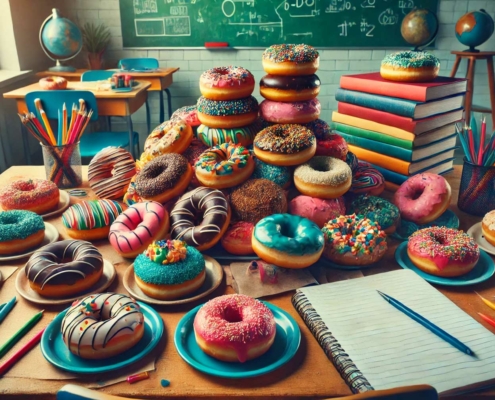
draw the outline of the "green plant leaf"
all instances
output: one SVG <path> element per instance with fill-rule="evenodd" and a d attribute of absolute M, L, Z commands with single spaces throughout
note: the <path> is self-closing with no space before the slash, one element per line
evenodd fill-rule
<path fill-rule="evenodd" d="M 87 52 L 92 53 L 101 53 L 105 51 L 108 46 L 110 42 L 111 37 L 111 33 L 107 26 L 103 23 L 96 25 L 91 22 L 86 22 L 81 28 L 83 39 L 83 47 Z"/>

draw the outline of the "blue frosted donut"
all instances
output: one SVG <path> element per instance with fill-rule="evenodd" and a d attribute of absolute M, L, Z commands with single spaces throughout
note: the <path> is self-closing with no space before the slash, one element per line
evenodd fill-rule
<path fill-rule="evenodd" d="M 347 214 L 354 214 L 361 215 L 373 221 L 377 222 L 381 229 L 385 231 L 385 233 L 389 234 L 394 232 L 400 220 L 400 216 L 399 209 L 393 204 L 382 198 L 374 196 L 359 196 L 351 202 L 350 206 L 347 210 Z"/>
<path fill-rule="evenodd" d="M 0 212 L 0 243 L 15 240 L 21 240 L 25 239 L 41 230 L 45 231 L 45 226 L 42 217 L 35 213 L 30 211 L 18 210 L 13 210 L 9 211 Z"/>
<path fill-rule="evenodd" d="M 253 179 L 267 179 L 284 188 L 288 187 L 291 183 L 292 179 L 291 169 L 287 167 L 268 164 L 258 159 L 255 159 L 255 168 L 252 176 L 250 177 Z"/>

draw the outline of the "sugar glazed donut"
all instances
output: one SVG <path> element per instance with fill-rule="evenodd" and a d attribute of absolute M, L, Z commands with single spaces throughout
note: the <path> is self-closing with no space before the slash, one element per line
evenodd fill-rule
<path fill-rule="evenodd" d="M 42 217 L 30 211 L 18 210 L 12 210 L 8 211 L 0 212 L 0 255 L 6 255 L 20 253 L 26 250 L 34 247 L 40 244 L 43 240 L 45 236 L 45 226 Z"/>
<path fill-rule="evenodd" d="M 260 119 L 258 119 L 253 123 L 244 127 L 226 129 L 222 128 L 212 128 L 205 125 L 200 125 L 197 130 L 197 136 L 199 140 L 209 147 L 211 147 L 225 143 L 240 144 L 244 146 L 248 146 L 252 144 L 255 136 L 261 129 L 262 124 Z"/>
<path fill-rule="evenodd" d="M 171 225 L 171 239 L 185 241 L 188 245 L 193 246 L 202 251 L 210 248 L 218 242 L 227 229 L 230 221 L 231 215 L 230 207 L 224 195 L 221 191 L 204 187 L 200 187 L 183 195 L 175 204 L 170 215 Z M 197 225 L 197 221 L 202 221 L 198 224 Z"/>
<path fill-rule="evenodd" d="M 445 277 L 454 277 L 464 275 L 473 269 L 479 260 L 480 250 L 472 237 L 462 231 L 454 229 L 442 227 L 431 227 L 417 231 L 410 236 L 407 247 L 407 252 L 412 263 L 421 270 L 429 274 Z"/>
<path fill-rule="evenodd" d="M 249 222 L 240 221 L 232 225 L 223 236 L 221 240 L 222 247 L 230 254 L 241 255 L 249 255 L 253 254 L 252 244 L 251 239 L 254 228 L 254 224 Z"/>
<path fill-rule="evenodd" d="M 425 224 L 435 220 L 446 211 L 450 204 L 451 194 L 451 188 L 448 182 L 442 176 L 430 173 L 423 173 L 408 178 L 399 188 L 394 195 L 392 201 L 399 209 L 402 218 L 420 224 Z"/>
<path fill-rule="evenodd" d="M 95 246 L 88 242 L 76 240 L 65 240 L 46 245 L 37 251 L 31 256 L 26 265 L 24 271 L 32 290 L 45 297 L 61 298 L 71 296 L 82 292 L 89 289 L 96 284 L 103 274 L 103 258 L 101 254 Z"/>
<path fill-rule="evenodd" d="M 341 215 L 345 215 L 346 209 L 344 199 L 341 197 L 333 199 L 321 199 L 304 195 L 300 195 L 291 200 L 289 204 L 289 214 L 298 215 L 314 222 L 321 228 L 323 227 L 325 223 Z"/>
<path fill-rule="evenodd" d="M 268 74 L 263 77 L 260 82 L 260 94 L 266 99 L 279 102 L 291 102 L 311 100 L 317 97 L 320 90 L 321 82 L 317 75 L 301 76 L 295 76 L 273 75 Z"/>
<path fill-rule="evenodd" d="M 316 148 L 316 141 L 314 136 L 308 129 L 299 125 L 288 124 L 284 125 L 274 125 L 266 128 L 259 132 L 255 139 L 253 149 L 257 158 L 269 164 L 283 166 L 290 166 L 299 165 L 309 160 L 315 154 Z"/>
<path fill-rule="evenodd" d="M 41 179 L 23 179 L 15 181 L 0 189 L 0 206 L 5 210 L 25 210 L 35 212 L 39 214 L 45 213 L 57 207 L 59 200 L 59 189 L 53 182 Z"/>
<path fill-rule="evenodd" d="M 146 201 L 155 201 L 161 203 L 165 203 L 173 198 L 181 195 L 187 188 L 193 176 L 193 170 L 185 157 L 179 154 L 173 153 L 169 153 L 158 157 L 147 163 L 139 172 L 135 180 L 135 189 L 140 198 Z"/>
<path fill-rule="evenodd" d="M 41 89 L 46 90 L 63 90 L 67 88 L 67 81 L 65 78 L 56 76 L 50 76 L 52 77 L 47 77 L 39 79 L 39 85 Z"/>
<path fill-rule="evenodd" d="M 103 149 L 94 156 L 88 167 L 88 180 L 90 186 L 98 197 L 105 199 L 122 199 L 132 179 L 136 173 L 136 166 L 132 155 L 124 149 L 115 147 L 108 147 Z"/>
<path fill-rule="evenodd" d="M 353 171 L 352 185 L 349 191 L 354 194 L 369 194 L 367 195 L 377 196 L 381 194 L 385 188 L 385 180 L 382 174 L 377 169 L 372 167 L 369 163 L 362 161 L 358 161 L 358 166 Z"/>
<path fill-rule="evenodd" d="M 168 213 L 162 205 L 156 202 L 145 202 L 143 203 L 137 203 L 131 206 L 116 219 L 111 226 L 109 236 L 109 240 L 114 249 L 120 253 L 123 257 L 133 258 L 144 251 L 153 241 L 162 239 L 168 231 L 170 223 Z"/>
<path fill-rule="evenodd" d="M 133 347 L 140 341 L 144 334 L 144 317 L 138 304 L 133 299 L 126 295 L 113 293 L 103 293 L 90 295 L 74 302 L 63 318 L 61 326 L 61 331 L 64 342 L 71 352 L 77 356 L 87 359 L 102 359 L 111 357 L 121 353 Z"/>
<path fill-rule="evenodd" d="M 274 214 L 263 219 L 257 223 L 253 232 L 252 245 L 254 252 L 263 260 L 281 267 L 298 269 L 307 267 L 315 263 L 320 257 L 322 253 L 324 245 L 324 239 L 319 227 L 313 222 L 308 219 L 296 215 L 284 214 Z"/>
<path fill-rule="evenodd" d="M 317 98 L 311 100 L 292 102 L 279 102 L 268 100 L 264 100 L 260 105 L 260 113 L 263 119 L 269 122 L 280 124 L 304 124 L 318 119 L 321 111 L 321 105 Z"/>
<path fill-rule="evenodd" d="M 258 117 L 259 106 L 257 100 L 252 96 L 234 100 L 217 101 L 211 100 L 201 96 L 198 100 L 197 106 L 198 116 L 201 123 L 211 128 L 219 128 L 228 129 L 242 127 L 252 124 Z"/>
<path fill-rule="evenodd" d="M 326 223 L 322 229 L 325 239 L 325 248 L 323 252 L 324 256 L 337 264 L 355 266 L 365 266 L 376 262 L 383 257 L 387 249 L 386 235 L 376 222 L 364 217 L 353 215 L 342 215 Z"/>
<path fill-rule="evenodd" d="M 278 45 L 272 45 L 263 52 L 262 59 L 263 68 L 268 74 L 293 76 L 296 75 L 311 75 L 315 73 L 319 66 L 319 52 L 314 48 L 304 44 L 282 44 Z"/>
<path fill-rule="evenodd" d="M 254 78 L 251 72 L 242 67 L 231 66 L 219 67 L 212 68 L 202 73 L 199 83 L 201 93 L 205 98 L 213 100 L 232 100 L 244 98 L 250 96 L 254 90 L 255 82 Z"/>
<path fill-rule="evenodd" d="M 308 196 L 328 199 L 340 197 L 348 191 L 351 186 L 352 178 L 352 172 L 349 166 L 343 161 L 332 157 L 316 156 L 311 159 L 306 163 L 297 167 L 294 172 L 294 183 L 299 192 Z"/>
<path fill-rule="evenodd" d="M 230 362 L 244 362 L 258 357 L 265 353 L 270 348 L 274 341 L 276 333 L 276 326 L 273 314 L 268 307 L 259 301 L 248 296 L 240 294 L 234 294 L 217 297 L 207 302 L 196 314 L 193 325 L 197 344 L 206 354 L 220 360 Z"/>
<path fill-rule="evenodd" d="M 440 62 L 438 58 L 432 54 L 424 51 L 400 51 L 402 52 L 393 53 L 386 56 L 381 63 L 380 74 L 382 78 L 395 81 L 414 82 L 428 82 L 434 80 L 438 75 L 440 68 Z"/>
<path fill-rule="evenodd" d="M 197 161 L 195 168 L 196 176 L 199 182 L 204 186 L 220 189 L 236 186 L 247 180 L 252 174 L 254 170 L 254 161 L 250 151 L 240 145 L 235 145 L 228 143 L 213 147 L 202 154 Z"/>
<path fill-rule="evenodd" d="M 492 211 L 491 211 L 485 215 L 482 221 L 482 232 L 485 237 L 486 241 L 492 245 L 493 246 L 495 246 L 495 210 L 494 210 Z"/>
<path fill-rule="evenodd" d="M 184 242 L 176 240 L 172 241 L 161 240 L 150 244 L 144 253 L 138 255 L 134 263 L 134 271 L 137 284 L 145 294 L 153 298 L 165 300 L 177 299 L 193 292 L 201 287 L 205 279 L 205 260 L 199 251 L 193 247 L 189 246 Z"/>
<path fill-rule="evenodd" d="M 348 211 L 349 214 L 353 213 L 354 214 L 361 215 L 373 221 L 377 222 L 381 229 L 387 234 L 392 234 L 400 223 L 400 213 L 398 208 L 393 204 L 382 198 L 370 195 L 362 195 L 353 199 L 349 206 Z"/>

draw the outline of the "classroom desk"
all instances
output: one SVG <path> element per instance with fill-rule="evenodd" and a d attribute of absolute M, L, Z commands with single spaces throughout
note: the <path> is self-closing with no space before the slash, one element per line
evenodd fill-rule
<path fill-rule="evenodd" d="M 225 293 L 233 293 L 232 288 L 224 283 L 213 293 L 205 299 L 181 306 L 167 307 L 155 307 L 164 320 L 165 330 L 164 338 L 157 352 L 156 371 L 150 373 L 151 378 L 132 385 L 125 382 L 102 388 L 104 393 L 141 398 L 160 398 L 164 397 L 197 398 L 207 397 L 217 399 L 238 396 L 248 399 L 278 399 L 282 398 L 301 399 L 317 399 L 349 395 L 350 391 L 290 303 L 292 292 L 270 297 L 269 301 L 285 310 L 295 318 L 301 330 L 302 338 L 300 347 L 294 358 L 286 365 L 268 374 L 255 378 L 236 380 L 217 378 L 199 372 L 184 362 L 177 353 L 173 341 L 174 330 L 179 320 L 187 311 L 209 299 Z M 0 397 L 4 400 L 23 398 L 35 400 L 54 399 L 56 391 L 67 383 L 83 384 L 84 381 L 61 381 L 39 380 L 11 377 L 15 372 L 21 370 L 23 364 L 39 360 L 39 368 L 43 368 L 45 361 L 37 354 L 40 350 L 36 348 L 19 361 L 7 375 L 0 379 Z M 7 356 L 23 344 L 36 332 L 51 321 L 65 306 L 53 307 L 36 305 L 28 302 L 18 295 L 18 303 L 0 326 L 0 344 L 24 323 L 27 318 L 42 308 L 46 309 L 43 318 L 38 324 Z M 471 287 L 458 288 L 452 287 L 436 287 L 443 293 L 474 318 L 478 319 L 476 312 L 481 310 L 488 311 L 473 290 L 490 299 L 495 293 L 493 289 L 494 277 L 488 281 Z M 115 265 L 119 277 L 108 290 L 126 293 L 122 283 L 122 277 L 131 260 L 125 260 L 114 251 L 105 239 L 95 243 L 105 257 Z M 451 208 L 460 217 L 462 229 L 466 230 L 481 219 L 458 211 L 456 204 L 461 170 L 461 166 L 456 166 L 455 171 L 446 176 L 452 185 L 453 193 Z M 43 167 L 12 167 L 0 175 L 0 186 L 20 176 L 45 178 Z M 362 272 L 367 275 L 399 268 L 394 259 L 394 251 L 399 242 L 392 239 L 387 254 L 377 267 Z M 0 304 L 16 296 L 15 283 L 16 274 L 24 272 L 20 269 L 3 284 L 0 291 Z M 494 398 L 495 390 L 475 392 L 466 397 L 456 397 L 456 399 L 483 399 Z M 63 229 L 60 216 L 47 220 L 61 230 L 60 239 L 68 238 Z M 325 271 L 330 281 L 337 274 L 349 274 L 345 272 L 329 269 Z M 24 266 L 25 260 L 0 264 L 0 269 L 6 265 Z M 160 386 L 161 379 L 168 379 L 171 384 L 166 389 Z M 87 177 L 87 167 L 83 167 L 83 176 Z M 71 197 L 71 201 L 82 199 Z M 88 187 L 85 178 L 83 186 Z M 495 329 L 488 326 L 490 330 L 495 333 Z"/>
<path fill-rule="evenodd" d="M 173 84 L 173 74 L 180 69 L 176 67 L 171 68 L 161 68 L 156 71 L 150 72 L 125 72 L 139 80 L 144 80 L 149 81 L 151 84 L 147 91 L 158 91 L 160 99 L 160 123 L 165 120 L 164 111 L 164 103 L 163 92 L 167 93 L 168 118 L 172 115 L 171 93 L 168 88 Z M 62 72 L 42 71 L 35 74 L 40 78 L 54 75 L 63 77 L 69 81 L 80 81 L 82 74 L 88 70 L 85 69 L 78 69 L 73 72 Z M 117 72 L 122 72 L 119 70 L 114 70 Z"/>
<path fill-rule="evenodd" d="M 97 102 L 99 116 L 120 116 L 125 118 L 129 135 L 130 151 L 135 158 L 139 156 L 135 152 L 133 144 L 133 129 L 131 115 L 135 112 L 146 102 L 147 96 L 147 90 L 152 84 L 147 81 L 139 81 L 137 86 L 130 92 L 116 92 L 109 90 L 103 91 L 95 90 L 95 82 L 79 82 L 69 81 L 67 86 L 68 90 L 86 90 L 90 91 L 95 95 Z M 13 90 L 3 94 L 4 98 L 16 99 L 17 105 L 17 109 L 19 113 L 27 113 L 27 107 L 24 99 L 27 93 L 34 91 L 42 91 L 38 82 L 30 85 Z M 23 136 L 25 153 L 29 163 L 30 157 L 30 152 L 29 150 L 27 132 L 24 132 Z"/>

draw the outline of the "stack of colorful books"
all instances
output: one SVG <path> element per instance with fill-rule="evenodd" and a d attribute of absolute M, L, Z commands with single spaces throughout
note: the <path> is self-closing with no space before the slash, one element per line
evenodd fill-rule
<path fill-rule="evenodd" d="M 442 174 L 452 170 L 456 145 L 455 123 L 463 118 L 462 106 L 467 83 L 465 79 L 442 77 L 436 78 L 433 82 L 423 83 L 408 83 L 385 80 L 377 73 L 346 75 L 341 77 L 340 86 L 335 95 L 339 109 L 332 114 L 332 128 L 346 140 L 350 150 L 361 160 L 369 162 L 381 172 L 387 181 L 399 185 L 412 175 L 423 172 Z"/>

